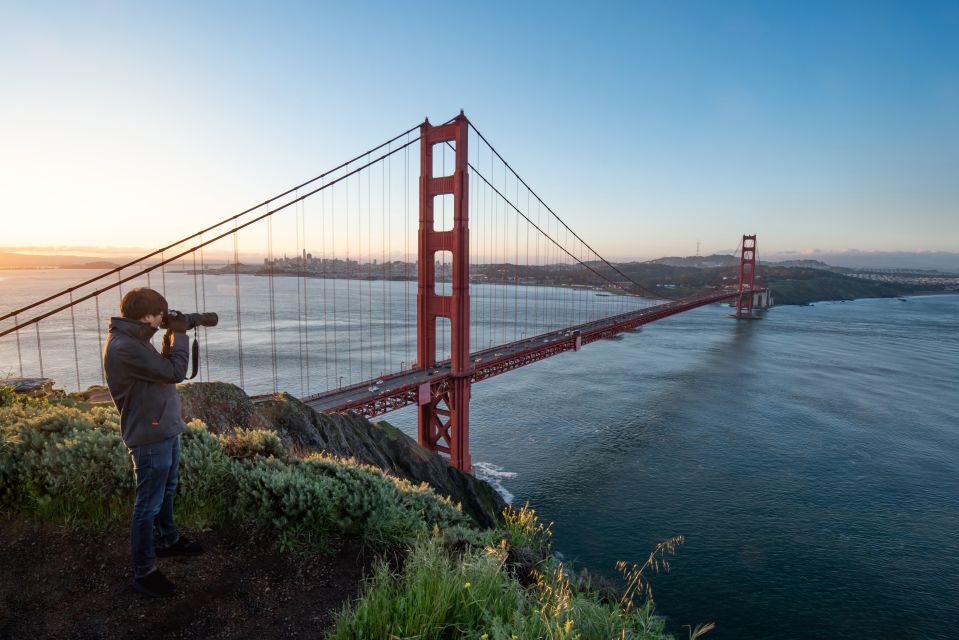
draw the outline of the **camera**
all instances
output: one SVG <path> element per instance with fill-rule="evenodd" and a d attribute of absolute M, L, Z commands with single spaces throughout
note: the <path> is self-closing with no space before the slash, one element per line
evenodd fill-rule
<path fill-rule="evenodd" d="M 185 313 L 175 310 L 169 310 L 163 315 L 160 327 L 175 332 L 179 331 L 184 332 L 199 326 L 212 327 L 218 325 L 218 317 L 216 313 Z"/>

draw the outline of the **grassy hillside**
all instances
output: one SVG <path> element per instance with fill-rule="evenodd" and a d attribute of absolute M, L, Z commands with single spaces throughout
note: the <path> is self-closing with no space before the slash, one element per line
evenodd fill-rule
<path fill-rule="evenodd" d="M 887 283 L 860 279 L 829 271 L 818 269 L 779 267 L 762 267 L 762 273 L 766 286 L 770 287 L 776 304 L 806 304 L 817 301 L 836 300 L 848 300 L 860 298 L 893 297 L 912 294 L 921 291 L 922 287 L 906 284 Z"/>
<path fill-rule="evenodd" d="M 346 537 L 365 540 L 373 547 L 404 559 L 400 565 L 381 563 L 359 599 L 342 611 L 330 633 L 334 638 L 439 638 L 554 639 L 666 638 L 663 619 L 656 617 L 643 572 L 657 567 L 682 539 L 667 541 L 638 566 L 623 565 L 625 590 L 596 589 L 588 577 L 575 576 L 551 554 L 550 527 L 542 526 L 531 509 L 507 510 L 505 524 L 495 529 L 477 529 L 458 507 L 425 485 L 416 486 L 354 461 L 313 452 L 303 457 L 290 454 L 272 431 L 240 430 L 225 436 L 212 435 L 200 421 L 192 422 L 181 443 L 181 487 L 177 504 L 177 520 L 185 530 L 222 529 L 270 539 L 283 551 L 304 556 L 328 551 L 331 540 Z M 53 400 L 27 398 L 0 387 L 0 518 L 25 517 L 121 540 L 126 536 L 133 489 L 129 458 L 119 436 L 118 417 L 113 407 L 88 405 L 75 395 Z M 71 567 L 70 548 L 47 550 L 61 563 Z M 71 614 L 83 619 L 84 610 Z M 71 606 L 68 598 L 59 608 Z"/>
<path fill-rule="evenodd" d="M 892 297 L 913 294 L 930 288 L 904 284 L 896 284 L 860 279 L 825 269 L 813 268 L 771 266 L 761 265 L 758 271 L 761 284 L 770 287 L 776 304 L 806 304 L 817 301 L 836 300 L 877 297 Z M 681 267 L 648 263 L 632 263 L 620 266 L 624 273 L 648 289 L 657 293 L 668 299 L 679 298 L 701 292 L 707 288 L 713 288 L 738 281 L 738 267 L 716 268 Z"/>

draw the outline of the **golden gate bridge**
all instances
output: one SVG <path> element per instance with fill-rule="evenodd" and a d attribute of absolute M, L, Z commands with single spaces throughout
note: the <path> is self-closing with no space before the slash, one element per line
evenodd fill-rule
<path fill-rule="evenodd" d="M 750 319 L 769 304 L 769 291 L 756 283 L 756 235 L 742 236 L 737 277 L 678 300 L 668 300 L 635 281 L 602 256 L 550 208 L 462 113 L 441 125 L 421 123 L 322 174 L 188 236 L 66 288 L 14 308 L 0 316 L 0 356 L 24 373 L 44 375 L 44 352 L 49 369 L 70 359 L 78 390 L 84 377 L 103 380 L 99 360 L 109 305 L 126 287 L 156 287 L 178 308 L 191 292 L 196 310 L 219 312 L 221 325 L 211 332 L 202 327 L 206 380 L 231 378 L 252 393 L 295 387 L 298 374 L 301 400 L 322 412 L 354 411 L 369 418 L 410 405 L 418 406 L 418 441 L 424 447 L 448 455 L 450 465 L 470 472 L 469 409 L 472 384 L 673 315 L 715 303 L 732 302 L 736 319 Z M 242 263 L 243 256 L 255 255 L 262 263 Z M 295 253 L 278 257 L 277 246 Z"/>

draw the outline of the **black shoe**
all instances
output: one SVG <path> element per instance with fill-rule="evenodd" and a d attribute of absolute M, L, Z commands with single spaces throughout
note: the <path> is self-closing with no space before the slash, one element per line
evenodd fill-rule
<path fill-rule="evenodd" d="M 181 535 L 176 543 L 168 547 L 155 549 L 155 555 L 158 557 L 163 557 L 175 555 L 194 555 L 202 553 L 204 549 L 202 545 Z"/>
<path fill-rule="evenodd" d="M 154 571 L 140 578 L 135 579 L 132 583 L 133 588 L 143 594 L 152 597 L 166 597 L 172 595 L 175 590 L 175 585 L 171 582 L 158 570 Z"/>

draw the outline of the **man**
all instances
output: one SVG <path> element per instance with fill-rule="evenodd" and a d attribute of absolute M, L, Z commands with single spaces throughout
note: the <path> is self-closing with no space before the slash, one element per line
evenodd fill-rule
<path fill-rule="evenodd" d="M 112 317 L 103 357 L 103 364 L 110 393 L 120 414 L 121 436 L 130 453 L 136 485 L 135 500 L 131 524 L 131 546 L 134 574 L 132 586 L 142 593 L 154 597 L 171 595 L 176 587 L 156 568 L 156 557 L 180 554 L 202 553 L 202 546 L 177 533 L 173 515 L 174 494 L 178 481 L 180 434 L 187 429 L 181 417 L 181 406 L 175 384 L 185 379 L 189 357 L 189 341 L 185 326 L 168 329 L 163 339 L 163 354 L 159 353 L 150 342 L 168 310 L 167 302 L 161 294 L 149 288 L 136 288 L 124 294 L 120 306 L 121 317 Z M 158 534 L 154 541 L 154 525 Z"/>

